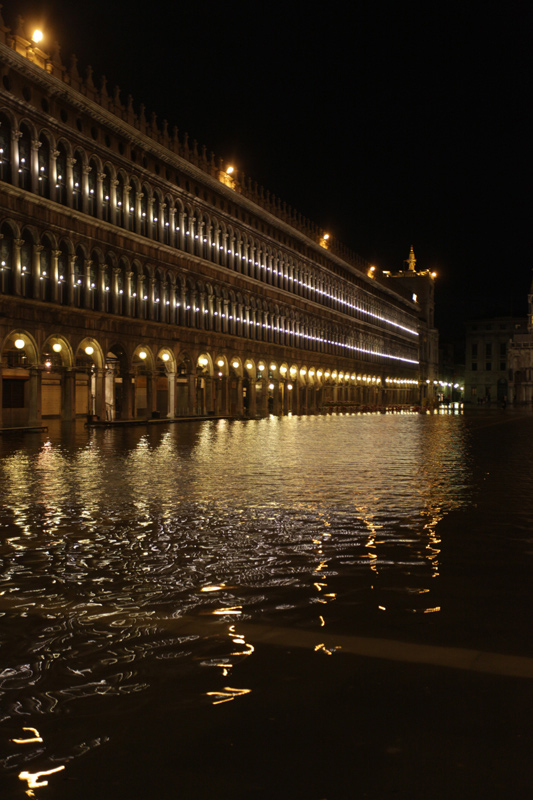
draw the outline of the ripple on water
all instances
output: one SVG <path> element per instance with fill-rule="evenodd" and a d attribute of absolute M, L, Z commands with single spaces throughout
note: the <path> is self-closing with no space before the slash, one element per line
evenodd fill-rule
<path fill-rule="evenodd" d="M 227 424 L 195 423 L 141 435 L 138 430 L 94 433 L 70 446 L 50 440 L 38 447 L 2 445 L 0 468 L 0 531 L 0 612 L 3 616 L 0 673 L 4 722 L 56 713 L 74 705 L 89 713 L 93 703 L 156 693 L 157 676 L 171 667 L 175 678 L 212 670 L 225 676 L 254 649 L 238 635 L 238 620 L 290 619 L 292 624 L 305 626 L 316 620 L 351 618 L 355 608 L 362 616 L 386 606 L 409 612 L 424 611 L 434 606 L 430 590 L 439 568 L 438 522 L 450 511 L 470 501 L 468 440 L 461 417 L 392 416 L 288 418 Z"/>

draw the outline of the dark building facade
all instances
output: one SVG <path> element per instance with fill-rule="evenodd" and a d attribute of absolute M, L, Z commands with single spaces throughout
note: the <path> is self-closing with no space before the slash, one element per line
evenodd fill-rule
<path fill-rule="evenodd" d="M 465 403 L 495 403 L 512 402 L 514 395 L 509 381 L 511 364 L 509 356 L 509 348 L 514 336 L 527 333 L 527 319 L 501 316 L 472 320 L 467 323 L 466 336 Z"/>
<path fill-rule="evenodd" d="M 315 413 L 330 402 L 374 404 L 419 402 L 431 393 L 436 370 L 436 332 L 433 327 L 433 275 L 412 270 L 407 281 L 375 270 L 294 210 L 193 143 L 134 108 L 130 97 L 126 103 L 102 81 L 97 88 L 90 70 L 81 78 L 74 58 L 67 70 L 56 49 L 49 53 L 32 41 L 21 20 L 14 33 L 0 21 L 0 294 L 1 426 L 34 425 L 47 417 L 74 418 L 93 414 L 103 419 L 210 414 Z"/>

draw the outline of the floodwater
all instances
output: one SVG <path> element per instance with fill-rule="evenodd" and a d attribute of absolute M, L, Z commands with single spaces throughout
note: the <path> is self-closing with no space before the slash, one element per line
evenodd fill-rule
<path fill-rule="evenodd" d="M 271 418 L 254 421 L 213 421 L 99 430 L 51 425 L 48 433 L 0 436 L 0 798 L 18 800 L 30 796 L 63 800 L 188 798 L 420 798 L 525 797 L 530 795 L 533 694 L 533 644 L 531 633 L 533 534 L 533 415 L 525 412 L 475 410 L 469 414 L 401 414 Z"/>

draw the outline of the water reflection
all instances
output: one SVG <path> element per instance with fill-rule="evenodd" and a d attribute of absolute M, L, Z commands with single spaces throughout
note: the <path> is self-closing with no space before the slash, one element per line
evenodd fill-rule
<path fill-rule="evenodd" d="M 76 705 L 79 714 L 92 714 L 105 703 L 153 703 L 158 679 L 184 680 L 183 702 L 187 702 L 187 676 L 200 673 L 204 702 L 219 704 L 246 697 L 251 690 L 227 685 L 238 664 L 254 655 L 254 647 L 239 630 L 239 619 L 317 628 L 316 651 L 330 655 L 336 650 L 320 641 L 320 630 L 331 625 L 348 633 L 375 613 L 436 613 L 440 607 L 434 598 L 441 548 L 437 525 L 444 515 L 468 501 L 470 480 L 467 440 L 461 416 L 384 416 L 374 417 L 275 418 L 249 422 L 195 423 L 150 431 L 97 431 L 68 443 L 58 438 L 11 448 L 7 441 L 1 442 L 0 491 L 4 501 L 0 514 L 0 610 L 3 632 L 0 668 L 3 722 L 10 742 L 21 742 L 21 721 L 27 726 Z M 56 745 L 44 743 L 30 755 L 18 749 L 0 763 L 14 771 L 35 759 L 34 787 L 56 766 L 105 741 L 106 729 L 57 756 Z"/>

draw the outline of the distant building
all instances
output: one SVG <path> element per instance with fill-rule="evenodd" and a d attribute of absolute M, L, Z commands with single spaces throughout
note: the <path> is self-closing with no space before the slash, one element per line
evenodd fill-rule
<path fill-rule="evenodd" d="M 501 316 L 467 321 L 466 338 L 465 403 L 501 403 L 514 400 L 510 388 L 509 372 L 510 368 L 510 343 L 513 337 L 527 333 L 527 320 L 523 318 Z"/>
<path fill-rule="evenodd" d="M 509 368 L 509 381 L 510 397 L 513 403 L 519 405 L 533 403 L 533 280 L 528 297 L 528 309 L 527 332 L 517 332 L 510 343 L 508 352 Z"/>

